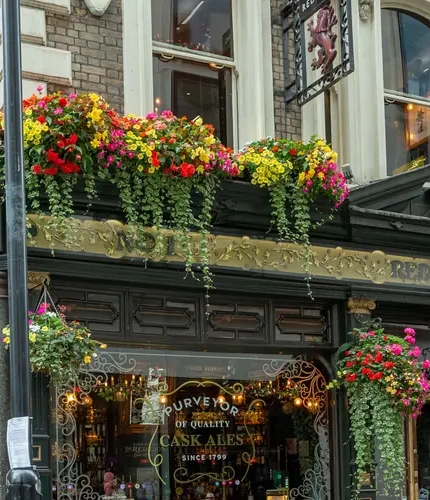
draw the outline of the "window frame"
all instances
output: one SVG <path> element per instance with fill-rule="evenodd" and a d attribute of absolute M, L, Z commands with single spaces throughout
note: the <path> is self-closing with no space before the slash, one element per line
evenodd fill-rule
<path fill-rule="evenodd" d="M 413 104 L 430 108 L 430 97 L 423 97 L 403 92 L 385 88 L 385 82 L 383 82 L 384 105 L 397 103 L 406 104 Z M 425 23 L 430 30 L 430 19 L 427 18 L 410 10 L 405 10 L 404 7 L 396 6 L 381 5 L 381 11 L 385 10 L 397 13 L 397 20 L 399 21 L 398 14 L 403 14 L 414 18 L 420 22 Z M 405 60 L 402 41 L 401 42 L 401 64 L 403 79 L 404 77 L 404 70 Z M 395 170 L 391 169 L 391 173 L 389 173 L 389 165 L 386 163 L 386 175 L 391 176 L 396 175 Z M 383 48 L 381 39 L 381 45 L 382 55 L 384 55 Z M 386 130 L 386 120 L 384 120 L 384 130 Z M 430 135 L 428 141 L 430 151 Z M 414 159 L 409 162 L 413 163 Z"/>
<path fill-rule="evenodd" d="M 236 50 L 236 43 L 235 30 L 237 23 L 237 18 L 235 14 L 237 10 L 236 4 L 238 0 L 231 0 L 231 26 L 233 45 L 232 47 L 233 57 L 222 56 L 208 52 L 179 47 L 168 43 L 162 42 L 152 39 L 152 51 L 153 55 L 158 55 L 162 56 L 166 59 L 174 58 L 208 65 L 213 64 L 215 69 L 227 69 L 231 71 L 232 99 L 231 104 L 232 108 L 231 113 L 232 126 L 233 126 L 232 134 L 233 148 L 237 150 L 239 145 L 238 136 L 238 115 L 237 108 L 238 104 L 237 95 L 237 83 L 238 73 L 235 60 Z M 152 24 L 151 26 L 151 39 L 152 37 Z M 152 0 L 147 0 L 150 4 Z"/>
<path fill-rule="evenodd" d="M 272 46 L 272 32 L 270 0 L 232 0 L 233 58 L 180 48 L 152 39 L 151 0 L 123 0 L 124 106 L 125 113 L 143 116 L 154 110 L 153 78 L 152 59 L 154 54 L 163 54 L 197 62 L 212 63 L 232 69 L 232 104 L 233 144 L 234 149 L 241 147 L 248 141 L 257 140 L 267 136 L 275 135 Z M 246 22 L 237 23 L 237 19 L 245 19 Z M 253 108 L 248 104 L 254 102 Z"/>

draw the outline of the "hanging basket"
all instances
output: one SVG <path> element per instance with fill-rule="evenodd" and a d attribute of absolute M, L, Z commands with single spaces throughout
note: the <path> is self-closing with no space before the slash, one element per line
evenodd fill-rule
<path fill-rule="evenodd" d="M 106 348 L 106 345 L 92 339 L 90 330 L 76 322 L 66 322 L 63 307 L 57 309 L 45 284 L 43 284 L 42 291 L 36 309 L 28 312 L 30 360 L 32 371 L 41 372 L 48 376 L 52 384 L 61 385 L 75 380 L 79 375 L 82 365 L 89 364 L 93 357 L 97 357 L 99 349 Z M 13 334 L 8 326 L 3 329 L 3 344 L 7 349 L 13 339 Z"/>

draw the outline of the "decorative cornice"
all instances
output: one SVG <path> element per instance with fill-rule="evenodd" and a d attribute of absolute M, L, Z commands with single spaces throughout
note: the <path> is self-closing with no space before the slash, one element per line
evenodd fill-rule
<path fill-rule="evenodd" d="M 112 1 L 112 0 L 84 0 L 88 8 L 92 15 L 100 17 L 107 11 Z"/>
<path fill-rule="evenodd" d="M 28 246 L 53 252 L 62 251 L 96 256 L 101 255 L 114 259 L 134 260 L 138 259 L 181 264 L 186 259 L 175 240 L 176 231 L 163 229 L 164 253 L 154 255 L 156 230 L 148 227 L 138 244 L 134 241 L 129 227 L 116 220 L 100 221 L 77 219 L 70 219 L 70 231 L 67 240 L 50 226 L 48 216 L 29 215 L 28 220 L 32 236 Z M 369 251 L 336 247 L 313 246 L 310 271 L 311 275 L 322 279 L 333 278 L 338 280 L 370 282 L 380 285 L 385 283 L 396 284 L 405 284 L 427 289 L 430 284 L 430 260 L 397 255 L 387 254 L 379 250 Z M 303 276 L 306 259 L 303 246 L 279 241 L 222 235 L 208 235 L 209 265 L 220 268 Z M 196 233 L 191 235 L 193 239 L 193 248 L 198 249 L 201 237 Z M 196 249 L 195 260 L 198 264 L 199 255 Z"/>
<path fill-rule="evenodd" d="M 348 299 L 347 306 L 348 311 L 350 314 L 369 315 L 376 309 L 376 305 L 375 300 L 371 299 L 367 299 L 362 297 L 358 298 L 352 298 Z"/>

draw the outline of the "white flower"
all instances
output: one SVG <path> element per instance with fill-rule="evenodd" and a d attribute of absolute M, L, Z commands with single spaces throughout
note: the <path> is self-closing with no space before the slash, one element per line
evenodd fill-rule
<path fill-rule="evenodd" d="M 48 317 L 55 317 L 57 314 L 54 312 L 50 312 L 46 313 Z"/>
<path fill-rule="evenodd" d="M 41 327 L 37 324 L 33 323 L 29 325 L 29 327 L 30 331 L 34 332 L 38 332 L 39 331 Z"/>

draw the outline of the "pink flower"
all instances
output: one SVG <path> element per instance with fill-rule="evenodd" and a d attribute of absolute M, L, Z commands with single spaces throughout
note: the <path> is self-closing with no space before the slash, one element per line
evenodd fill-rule
<path fill-rule="evenodd" d="M 411 335 L 407 335 L 404 340 L 410 344 L 415 344 L 415 338 L 412 336 Z"/>
<path fill-rule="evenodd" d="M 60 106 L 59 108 L 57 108 L 54 112 L 55 116 L 56 115 L 62 114 L 63 110 Z"/>
<path fill-rule="evenodd" d="M 41 315 L 45 313 L 49 308 L 50 307 L 48 303 L 41 303 L 36 312 L 37 315 Z"/>
<path fill-rule="evenodd" d="M 360 338 L 362 339 L 366 339 L 367 338 L 367 334 L 366 333 L 362 333 L 361 335 L 360 333 Z"/>
<path fill-rule="evenodd" d="M 370 337 L 374 337 L 375 335 L 374 331 L 369 331 L 368 334 Z"/>
<path fill-rule="evenodd" d="M 428 370 L 426 369 L 430 369 L 430 360 L 427 360 L 423 361 L 422 365 L 423 369 Z"/>
<path fill-rule="evenodd" d="M 151 112 L 146 115 L 146 119 L 149 120 L 153 120 L 158 118 L 158 117 L 157 113 Z"/>
<path fill-rule="evenodd" d="M 37 91 L 41 94 L 43 91 L 44 87 L 42 85 L 38 85 L 37 87 Z"/>
<path fill-rule="evenodd" d="M 421 355 L 421 349 L 417 346 L 410 350 L 408 354 L 410 356 L 416 357 L 420 357 Z"/>
<path fill-rule="evenodd" d="M 404 331 L 404 332 L 406 335 L 415 336 L 416 333 L 414 329 L 410 328 L 406 328 Z"/>
<path fill-rule="evenodd" d="M 394 344 L 387 346 L 387 350 L 391 351 L 391 353 L 397 356 L 402 354 L 403 350 L 402 346 L 398 344 Z"/>

